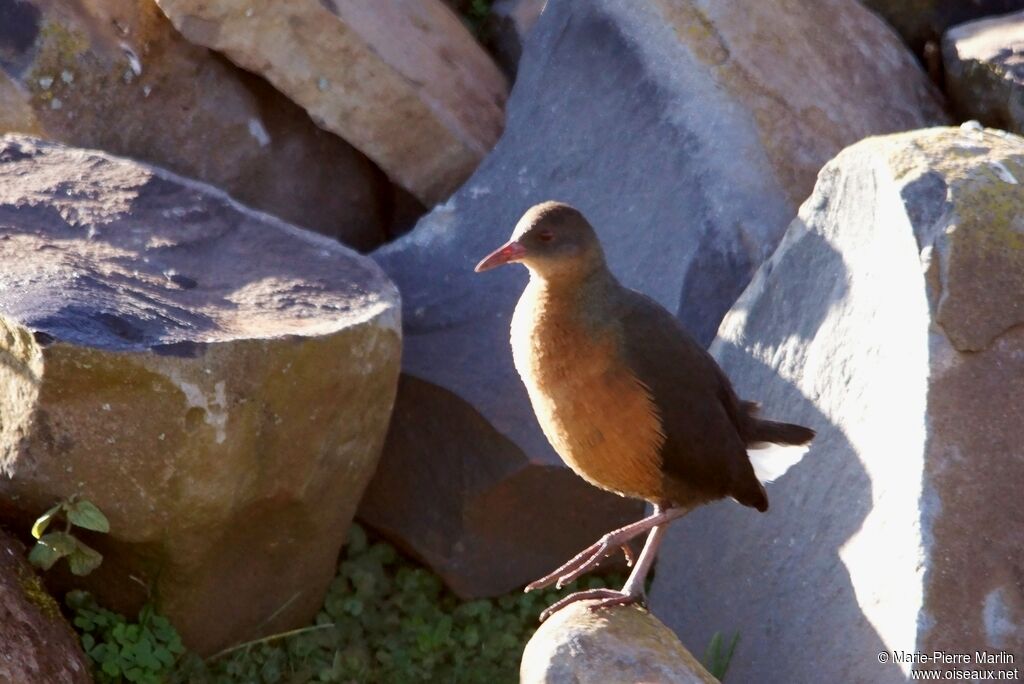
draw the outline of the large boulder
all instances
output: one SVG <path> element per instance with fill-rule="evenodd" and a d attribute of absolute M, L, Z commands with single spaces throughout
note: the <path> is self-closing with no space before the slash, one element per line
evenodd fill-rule
<path fill-rule="evenodd" d="M 471 269 L 480 257 L 506 240 L 520 215 L 533 204 L 551 198 L 577 204 L 593 222 L 604 243 L 613 271 L 628 285 L 648 293 L 680 317 L 703 342 L 710 342 L 721 318 L 780 237 L 822 164 L 842 147 L 870 133 L 917 127 L 943 117 L 923 72 L 880 20 L 851 0 L 826 0 L 790 13 L 782 1 L 697 3 L 684 0 L 639 3 L 620 0 L 550 0 L 531 34 L 510 103 L 507 133 L 474 176 L 453 198 L 424 218 L 412 233 L 373 255 L 403 290 L 406 341 L 403 383 L 381 469 L 360 511 L 365 521 L 430 563 L 461 596 L 497 595 L 547 572 L 611 528 L 641 514 L 640 504 L 597 491 L 566 469 L 542 436 L 512 362 L 508 340 L 509 318 L 527 277 L 520 267 L 477 276 Z"/>
<path fill-rule="evenodd" d="M 928 42 L 938 43 L 945 31 L 954 25 L 980 18 L 997 15 L 1024 9 L 1024 0 L 861 0 L 864 5 L 877 12 L 889 22 L 912 48 L 916 52 L 921 53 Z"/>
<path fill-rule="evenodd" d="M 501 135 L 508 86 L 504 75 L 442 0 L 376 0 L 370 5 L 361 0 L 294 0 L 253 4 L 247 0 L 156 0 L 187 39 L 223 53 L 234 62 L 261 75 L 306 110 L 319 125 L 339 135 L 370 157 L 395 181 L 430 207 L 449 196 L 472 172 Z"/>
<path fill-rule="evenodd" d="M 968 23 L 953 28 L 943 37 L 942 48 L 947 89 L 951 103 L 963 118 L 978 120 L 985 125 L 1024 134 L 1024 10 L 1017 13 Z"/>
<path fill-rule="evenodd" d="M 339 244 L 246 209 L 212 189 L 137 163 L 20 136 L 0 137 L 0 424 L 0 517 L 21 531 L 57 500 L 77 494 L 97 505 L 110 519 L 110 534 L 86 537 L 106 558 L 98 570 L 84 579 L 54 576 L 58 587 L 81 583 L 118 612 L 134 613 L 147 595 L 156 596 L 188 645 L 203 654 L 236 641 L 296 626 L 313 617 L 335 572 L 337 556 L 358 501 L 377 463 L 397 383 L 400 341 L 397 291 L 376 265 Z"/>
<path fill-rule="evenodd" d="M 717 680 L 688 652 L 673 632 L 646 610 L 637 606 L 629 606 L 591 610 L 587 602 L 578 602 L 558 611 L 540 627 L 527 644 L 521 661 L 520 684 L 593 684 L 639 682 L 650 684 L 717 684 Z"/>
<path fill-rule="evenodd" d="M 1024 518 L 1024 457 L 1018 432 L 1024 420 L 1024 216 L 1024 138 L 967 125 L 872 138 L 846 149 L 823 169 L 816 188 L 776 250 L 726 318 L 712 350 L 742 396 L 763 401 L 765 414 L 815 427 L 819 433 L 804 461 L 767 489 L 772 508 L 764 516 L 728 502 L 700 509 L 670 528 L 653 586 L 652 607 L 688 643 L 703 643 L 716 630 L 738 630 L 744 638 L 733 664 L 736 681 L 787 682 L 821 681 L 906 682 L 908 669 L 1000 669 L 977 661 L 974 652 L 1024 652 L 1024 548 L 1020 543 L 1020 523 Z M 969 663 L 911 665 L 910 653 L 969 653 Z"/>
<path fill-rule="evenodd" d="M 77 637 L 63 617 L 59 606 L 43 587 L 41 582 L 24 558 L 25 550 L 23 546 L 0 530 L 0 684 L 24 684 L 31 683 L 60 684 L 89 684 L 92 680 L 87 662 Z"/>
<path fill-rule="evenodd" d="M 261 80 L 238 69 L 215 54 L 182 38 L 151 0 L 0 0 L 0 132 L 20 132 L 43 136 L 80 147 L 95 148 L 152 163 L 217 186 L 250 205 L 292 222 L 338 238 L 353 247 L 369 250 L 385 241 L 393 188 L 370 160 L 339 138 L 318 128 L 304 111 Z"/>

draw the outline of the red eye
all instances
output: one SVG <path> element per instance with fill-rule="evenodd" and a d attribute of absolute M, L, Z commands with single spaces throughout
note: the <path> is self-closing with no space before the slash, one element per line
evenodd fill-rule
<path fill-rule="evenodd" d="M 549 242 L 553 240 L 554 236 L 552 232 L 545 230 L 538 233 L 538 239 L 543 242 Z"/>

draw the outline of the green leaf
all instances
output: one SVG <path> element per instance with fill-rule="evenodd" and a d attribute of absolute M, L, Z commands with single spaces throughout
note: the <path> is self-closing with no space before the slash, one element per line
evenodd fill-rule
<path fill-rule="evenodd" d="M 93 598 L 89 592 L 79 589 L 68 591 L 65 597 L 65 602 L 70 608 L 79 613 L 92 611 L 88 609 L 94 608 L 94 603 Z"/>
<path fill-rule="evenodd" d="M 80 541 L 78 541 L 75 549 L 68 557 L 68 562 L 72 573 L 77 576 L 83 576 L 87 575 L 99 567 L 102 562 L 103 558 L 102 554 Z"/>
<path fill-rule="evenodd" d="M 713 635 L 708 645 L 705 650 L 703 661 L 706 667 L 714 667 L 715 662 L 719 656 L 721 646 L 722 636 L 720 632 L 716 631 Z"/>
<path fill-rule="evenodd" d="M 37 542 L 31 550 L 28 556 L 28 560 L 32 565 L 45 571 L 50 569 L 62 556 L 57 550 L 50 546 L 41 542 Z"/>
<path fill-rule="evenodd" d="M 30 551 L 28 559 L 34 565 L 44 570 L 49 570 L 60 558 L 70 555 L 76 549 L 78 542 L 72 535 L 62 532 L 51 532 L 43 535 Z"/>
<path fill-rule="evenodd" d="M 161 662 L 151 648 L 149 642 L 140 642 L 139 647 L 135 653 L 136 662 L 141 666 L 150 670 L 158 670 L 161 666 Z M 145 648 L 142 644 L 146 644 Z"/>
<path fill-rule="evenodd" d="M 55 517 L 61 508 L 61 504 L 59 502 L 41 515 L 34 523 L 31 532 L 34 538 L 39 539 L 43 534 L 50 523 Z"/>
<path fill-rule="evenodd" d="M 51 532 L 43 535 L 39 540 L 39 543 L 49 546 L 56 550 L 62 557 L 70 554 L 74 551 L 78 544 L 78 540 L 72 535 L 65 532 Z"/>
<path fill-rule="evenodd" d="M 168 648 L 157 648 L 154 653 L 155 658 L 163 665 L 166 667 L 173 665 L 175 660 L 174 655 Z"/>
<path fill-rule="evenodd" d="M 174 654 L 181 654 L 185 652 L 185 648 L 181 640 L 179 635 L 175 634 L 174 637 L 167 642 L 167 647 L 170 652 Z"/>
<path fill-rule="evenodd" d="M 704 663 L 709 672 L 717 679 L 722 680 L 726 675 L 739 640 L 739 632 L 735 633 L 727 648 L 723 650 L 723 640 L 720 632 L 715 632 L 704 654 Z"/>
<path fill-rule="evenodd" d="M 68 506 L 67 516 L 71 523 L 79 527 L 99 532 L 106 533 L 110 530 L 109 522 L 105 515 L 92 503 L 86 500 L 80 500 Z"/>

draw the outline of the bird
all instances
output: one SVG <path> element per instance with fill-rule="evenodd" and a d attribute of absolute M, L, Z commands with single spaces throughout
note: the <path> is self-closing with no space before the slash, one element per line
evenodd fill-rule
<path fill-rule="evenodd" d="M 764 483 L 777 478 L 802 458 L 816 432 L 810 427 L 762 419 L 758 402 L 741 400 L 715 359 L 694 339 L 676 317 L 652 299 L 621 284 L 609 269 L 596 231 L 581 212 L 568 204 L 551 201 L 531 206 L 517 223 L 509 240 L 482 259 L 475 267 L 477 273 L 515 262 L 528 268 L 530 278 L 513 312 L 510 333 L 513 360 L 542 431 L 561 459 L 581 478 L 601 489 L 651 503 L 652 513 L 641 520 L 612 531 L 549 574 L 525 586 L 528 591 L 570 583 L 622 548 L 633 567 L 622 589 L 600 588 L 573 593 L 552 604 L 540 616 L 541 621 L 573 602 L 590 599 L 589 608 L 645 602 L 644 584 L 669 523 L 705 504 L 727 497 L 763 513 L 769 506 Z M 629 552 L 628 542 L 647 533 L 639 558 Z"/>

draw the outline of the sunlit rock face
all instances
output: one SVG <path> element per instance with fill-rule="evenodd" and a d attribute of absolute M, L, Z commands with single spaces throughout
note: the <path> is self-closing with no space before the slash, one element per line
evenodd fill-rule
<path fill-rule="evenodd" d="M 237 68 L 204 47 L 191 44 L 178 33 L 154 2 L 127 0 L 0 0 L 0 132 L 31 134 L 83 148 L 93 148 L 153 164 L 218 187 L 244 203 L 298 225 L 329 235 L 357 249 L 370 250 L 385 241 L 390 220 L 381 200 L 394 190 L 383 173 L 367 158 L 342 139 L 317 127 L 305 112 L 259 78 Z"/>
<path fill-rule="evenodd" d="M 590 602 L 579 602 L 562 609 L 546 620 L 529 641 L 524 651 L 520 671 L 520 684 L 604 684 L 610 682 L 649 682 L 661 684 L 719 684 L 680 642 L 677 636 L 648 611 L 638 606 L 622 606 L 592 610 Z"/>
<path fill-rule="evenodd" d="M 94 591 L 105 605 L 130 614 L 154 594 L 189 646 L 204 654 L 232 643 L 303 624 L 314 615 L 336 570 L 337 553 L 380 452 L 396 388 L 400 348 L 397 290 L 373 262 L 334 242 L 245 209 L 213 189 L 134 162 L 18 136 L 0 137 L 0 519 L 10 529 L 23 531 L 55 501 L 77 494 L 97 505 L 110 518 L 110 533 L 88 538 L 106 557 L 97 572 L 73 582 Z M 57 587 L 71 583 L 56 573 Z"/>
<path fill-rule="evenodd" d="M 771 508 L 764 516 L 725 502 L 700 510 L 673 526 L 663 549 L 653 590 L 653 609 L 689 644 L 706 643 L 715 630 L 740 630 L 744 655 L 732 664 L 736 681 L 848 681 L 903 682 L 911 665 L 890 654 L 919 651 L 975 652 L 1024 649 L 1024 550 L 1018 541 L 1024 501 L 1017 490 L 1024 479 L 1024 454 L 1018 432 L 1024 417 L 1024 189 L 1024 138 L 975 126 L 931 129 L 868 139 L 845 150 L 822 170 L 816 187 L 779 246 L 726 317 L 711 349 L 743 397 L 763 401 L 765 414 L 811 426 L 819 433 L 804 461 L 767 488 Z"/>
<path fill-rule="evenodd" d="M 159 6 L 189 41 L 221 52 L 238 65 L 259 74 L 308 112 L 320 127 L 339 135 L 369 157 L 395 181 L 429 207 L 447 198 L 470 175 L 501 135 L 508 84 L 504 75 L 453 12 L 440 0 L 375 0 L 371 3 L 358 0 L 296 0 L 256 3 L 233 0 L 156 0 Z"/>

